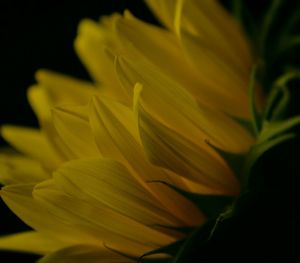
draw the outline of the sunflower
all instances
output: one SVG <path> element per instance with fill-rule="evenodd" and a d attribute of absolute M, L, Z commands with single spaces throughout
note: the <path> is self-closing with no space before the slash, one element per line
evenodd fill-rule
<path fill-rule="evenodd" d="M 141 255 L 173 243 L 186 236 L 180 229 L 187 227 L 192 228 L 205 223 L 208 218 L 206 213 L 182 195 L 180 191 L 207 196 L 234 197 L 240 193 L 240 182 L 238 176 L 222 156 L 219 151 L 237 155 L 247 153 L 256 139 L 241 123 L 249 120 L 251 115 L 248 105 L 248 86 L 253 60 L 247 40 L 238 24 L 216 0 L 197 1 L 147 0 L 147 4 L 162 23 L 163 27 L 148 24 L 135 17 L 128 11 L 101 18 L 100 23 L 86 19 L 80 23 L 74 48 L 93 79 L 92 83 L 46 70 L 39 70 L 36 74 L 37 84 L 28 89 L 29 101 L 40 122 L 40 129 L 28 128 L 6 125 L 1 128 L 2 137 L 18 152 L 1 154 L 0 173 L 1 182 L 5 185 L 1 191 L 1 197 L 11 210 L 34 230 L 2 237 L 0 240 L 0 248 L 44 255 L 40 262 L 132 262 Z M 164 258 L 163 253 L 151 257 Z"/>

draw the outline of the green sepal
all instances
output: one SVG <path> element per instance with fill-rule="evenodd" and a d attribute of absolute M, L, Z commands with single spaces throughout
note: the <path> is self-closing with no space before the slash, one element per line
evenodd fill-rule
<path fill-rule="evenodd" d="M 150 182 L 157 183 L 161 183 L 169 187 L 195 204 L 208 218 L 212 218 L 217 217 L 223 210 L 224 212 L 224 208 L 231 204 L 235 199 L 236 197 L 232 196 L 216 195 L 203 195 L 201 194 L 188 192 L 181 189 L 175 186 L 163 181 L 152 181 Z"/>

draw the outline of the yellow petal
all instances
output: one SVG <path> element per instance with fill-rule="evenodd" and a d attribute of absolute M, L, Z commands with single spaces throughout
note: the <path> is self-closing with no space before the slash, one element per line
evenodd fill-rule
<path fill-rule="evenodd" d="M 184 198 L 167 187 L 160 184 L 149 183 L 149 181 L 158 180 L 174 183 L 174 180 L 166 173 L 162 170 L 155 167 L 148 162 L 140 144 L 137 126 L 133 112 L 124 106 L 107 100 L 101 100 L 94 98 L 91 108 L 91 124 L 98 146 L 104 157 L 117 160 L 124 164 L 142 185 L 146 189 L 152 193 L 159 202 L 175 216 L 187 224 L 193 225 L 203 221 L 203 217 L 195 207 Z"/>
<path fill-rule="evenodd" d="M 71 155 L 68 156 L 72 159 L 79 158 L 90 157 L 99 155 L 99 152 L 95 143 L 88 120 L 86 109 L 86 107 L 72 106 L 74 107 L 68 106 L 70 107 L 64 107 L 56 108 L 52 110 L 52 118 L 53 124 L 61 140 L 61 144 L 64 144 L 70 151 Z"/>
<path fill-rule="evenodd" d="M 51 102 L 52 106 L 55 106 L 65 104 L 86 104 L 89 100 L 91 96 L 98 93 L 98 89 L 91 83 L 65 75 L 47 70 L 40 70 L 36 72 L 36 79 L 39 85 L 45 88 L 48 97 Z"/>
<path fill-rule="evenodd" d="M 247 131 L 229 117 L 223 113 L 214 109 L 196 103 L 193 97 L 184 89 L 176 83 L 169 79 L 158 70 L 152 66 L 144 62 L 131 61 L 119 58 L 116 67 L 119 78 L 125 88 L 131 91 L 136 82 L 140 82 L 144 86 L 141 101 L 145 110 L 165 125 L 190 140 L 197 144 L 204 145 L 206 140 L 208 140 L 217 147 L 226 151 L 239 153 L 247 151 L 254 140 Z"/>
<path fill-rule="evenodd" d="M 40 85 L 34 85 L 29 88 L 27 92 L 27 96 L 30 104 L 39 121 L 41 126 L 48 125 L 49 122 L 51 118 L 51 115 L 50 110 L 53 105 L 52 104 L 49 97 L 47 95 L 45 88 Z"/>
<path fill-rule="evenodd" d="M 115 46 L 113 37 L 112 32 L 103 26 L 99 25 L 92 21 L 86 19 L 80 23 L 78 31 L 78 35 L 75 41 L 75 48 L 81 60 L 88 70 L 95 82 L 101 85 L 100 92 L 113 98 L 124 103 L 128 103 L 129 98 L 127 96 L 122 90 L 116 78 L 114 68 L 114 56 L 108 51 L 107 47 L 112 48 Z M 113 15 L 110 19 L 114 19 Z"/>
<path fill-rule="evenodd" d="M 32 197 L 32 192 L 35 184 L 20 184 L 14 185 L 6 186 L 1 189 L 1 198 L 12 211 L 22 220 L 28 225 L 40 233 L 55 239 L 71 244 L 77 244 L 85 240 L 86 242 L 93 243 L 98 242 L 96 238 L 93 237 L 78 227 L 71 224 L 67 221 L 57 216 Z"/>
<path fill-rule="evenodd" d="M 37 185 L 33 193 L 34 198 L 41 202 L 45 208 L 55 215 L 74 227 L 83 231 L 92 237 L 99 240 L 98 243 L 104 243 L 111 245 L 129 253 L 138 254 L 154 248 L 162 246 L 174 241 L 174 239 L 164 234 L 150 228 L 112 210 L 94 199 L 89 198 L 84 192 L 80 192 L 80 188 L 75 192 L 67 194 L 61 191 L 59 185 L 54 181 L 46 181 Z"/>
<path fill-rule="evenodd" d="M 50 178 L 50 174 L 42 167 L 40 163 L 29 158 L 20 155 L 14 154 L 0 154 L 0 181 L 5 185 L 23 183 L 31 183 L 46 180 Z"/>
<path fill-rule="evenodd" d="M 1 134 L 5 140 L 18 150 L 24 154 L 29 156 L 36 160 L 40 161 L 46 168 L 52 168 L 57 166 L 61 161 L 60 157 L 42 132 L 36 129 L 6 125 L 1 128 Z"/>
<path fill-rule="evenodd" d="M 4 236 L 0 236 L 0 250 L 6 250 L 32 253 L 44 255 L 50 253 L 67 245 L 67 243 L 62 242 L 58 240 L 53 239 L 40 233 L 32 231 L 25 232 Z"/>
<path fill-rule="evenodd" d="M 37 262 L 40 263 L 96 263 L 102 262 L 105 263 L 130 263 L 137 262 L 124 257 L 119 255 L 107 249 L 100 245 L 96 246 L 85 244 L 81 244 L 73 246 L 66 247 L 53 253 L 46 256 Z"/>
<path fill-rule="evenodd" d="M 147 225 L 174 225 L 174 218 L 159 206 L 157 201 L 144 189 L 122 164 L 108 159 L 83 159 L 85 160 L 72 161 L 62 166 L 54 175 L 56 181 L 57 179 L 67 192 L 73 192 L 75 185 L 82 190 L 85 194 L 94 198 L 99 202 L 109 207 L 113 210 L 128 217 Z"/>

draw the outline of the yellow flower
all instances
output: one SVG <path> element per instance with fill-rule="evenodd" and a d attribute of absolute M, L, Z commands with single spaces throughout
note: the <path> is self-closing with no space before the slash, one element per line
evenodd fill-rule
<path fill-rule="evenodd" d="M 189 201 L 166 185 L 153 181 L 164 181 L 186 191 L 208 195 L 239 195 L 239 181 L 227 163 L 214 148 L 237 154 L 247 152 L 255 139 L 235 119 L 250 119 L 247 90 L 252 60 L 247 42 L 239 26 L 215 0 L 198 1 L 148 0 L 147 4 L 164 24 L 165 29 L 141 21 L 128 12 L 122 16 L 118 14 L 102 18 L 99 24 L 88 19 L 81 22 L 75 45 L 76 51 L 93 78 L 91 83 L 45 70 L 36 73 L 37 84 L 29 89 L 28 98 L 40 122 L 41 129 L 6 126 L 2 127 L 2 135 L 20 154 L 1 154 L 0 177 L 4 186 L 1 191 L 1 197 L 14 213 L 34 230 L 0 238 L 0 248 L 31 252 L 47 256 L 41 262 L 114 262 L 133 262 L 114 250 L 137 258 L 146 252 L 174 242 L 184 235 L 170 228 L 201 225 L 207 220 L 205 214 Z"/>

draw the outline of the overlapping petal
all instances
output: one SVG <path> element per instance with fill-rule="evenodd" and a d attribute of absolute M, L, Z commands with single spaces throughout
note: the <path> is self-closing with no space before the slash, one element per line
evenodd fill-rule
<path fill-rule="evenodd" d="M 254 141 L 253 135 L 233 118 L 249 119 L 247 88 L 252 59 L 248 44 L 239 26 L 215 0 L 145 0 L 149 6 L 164 24 L 165 28 L 145 23 L 126 11 L 123 16 L 116 14 L 101 19 L 99 23 L 86 19 L 81 22 L 75 44 L 76 51 L 89 72 L 93 82 L 80 80 L 47 70 L 38 71 L 36 77 L 38 84 L 28 90 L 28 99 L 39 120 L 41 130 L 11 126 L 1 127 L 2 136 L 21 154 L 1 154 L 0 159 L 0 182 L 7 185 L 1 189 L 1 197 L 11 210 L 35 231 L 0 238 L 0 248 L 30 252 L 45 255 L 39 262 L 43 263 L 62 262 L 86 262 L 129 263 L 133 260 L 120 254 L 137 257 L 148 251 L 167 245 L 185 235 L 176 231 L 177 227 L 191 227 L 202 224 L 206 219 L 203 213 L 189 200 L 169 186 L 172 185 L 185 191 L 206 195 L 238 195 L 240 190 L 239 183 L 233 171 L 215 148 L 231 153 L 240 154 L 248 151 Z"/>

